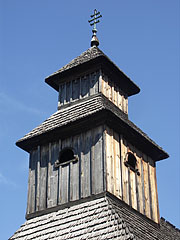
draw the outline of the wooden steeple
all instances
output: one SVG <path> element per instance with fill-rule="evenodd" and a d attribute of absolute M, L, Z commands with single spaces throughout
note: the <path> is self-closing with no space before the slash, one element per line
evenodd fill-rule
<path fill-rule="evenodd" d="M 77 200 L 84 199 L 102 193 L 108 192 L 113 195 L 132 208 L 159 224 L 159 214 L 156 175 L 156 161 L 167 158 L 168 154 L 153 141 L 133 123 L 129 120 L 128 113 L 128 98 L 132 95 L 137 94 L 140 90 L 138 86 L 129 79 L 97 46 L 93 46 L 76 58 L 53 74 L 46 78 L 46 83 L 59 92 L 58 110 L 44 122 L 30 132 L 17 142 L 17 146 L 30 153 L 29 178 L 27 212 L 26 217 L 28 219 L 42 214 L 66 203 L 71 203 Z"/>

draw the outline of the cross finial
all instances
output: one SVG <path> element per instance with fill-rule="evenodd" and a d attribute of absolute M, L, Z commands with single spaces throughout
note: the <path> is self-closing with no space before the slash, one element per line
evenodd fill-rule
<path fill-rule="evenodd" d="M 91 46 L 97 46 L 99 45 L 99 41 L 96 36 L 97 31 L 96 26 L 96 24 L 100 22 L 99 20 L 96 20 L 102 17 L 102 14 L 101 16 L 99 11 L 98 13 L 96 9 L 94 11 L 94 14 L 90 16 L 92 19 L 88 21 L 93 28 L 92 30 L 93 34 L 91 42 Z"/>

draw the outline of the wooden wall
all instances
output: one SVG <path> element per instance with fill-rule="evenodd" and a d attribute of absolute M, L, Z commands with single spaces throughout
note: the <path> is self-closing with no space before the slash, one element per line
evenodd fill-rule
<path fill-rule="evenodd" d="M 123 93 L 119 87 L 107 76 L 103 74 L 101 70 L 97 70 L 90 73 L 84 74 L 84 75 L 80 77 L 74 78 L 63 83 L 59 85 L 59 92 L 58 109 L 59 109 L 64 105 L 68 103 L 73 102 L 78 100 L 101 92 L 102 93 L 112 102 L 125 113 L 128 114 L 128 98 L 125 93 Z"/>
<path fill-rule="evenodd" d="M 111 129 L 107 127 L 105 132 L 106 138 L 106 155 L 107 177 L 107 191 L 113 194 L 117 197 L 125 202 L 133 208 L 145 215 L 157 223 L 159 223 L 159 218 L 158 199 L 157 192 L 156 173 L 155 164 L 153 160 L 149 157 L 130 144 L 122 135 L 117 133 Z M 137 167 L 139 171 L 139 175 L 124 164 L 128 152 L 132 152 L 135 156 L 137 160 Z"/>
<path fill-rule="evenodd" d="M 68 80 L 64 83 L 60 84 L 59 89 L 59 97 L 58 106 L 59 108 L 65 104 L 70 102 L 74 101 L 90 96 L 99 92 L 99 80 L 100 70 L 98 70 L 93 72 L 85 74 L 83 76 L 75 78 L 75 79 Z"/>
<path fill-rule="evenodd" d="M 101 80 L 100 78 L 101 85 L 100 83 L 101 89 L 100 91 L 112 102 L 124 112 L 127 114 L 128 114 L 128 98 L 125 93 L 123 93 L 119 87 L 112 81 L 114 79 L 111 79 L 107 76 L 103 74 L 101 74 Z"/>
<path fill-rule="evenodd" d="M 39 146 L 30 152 L 29 179 L 27 213 L 28 214 L 51 207 L 90 196 L 92 194 L 97 194 L 105 191 L 104 166 L 104 137 L 103 133 L 104 131 L 103 126 L 101 126 L 67 139 L 61 139 L 57 142 L 53 142 L 43 146 Z M 76 162 L 71 162 L 65 165 L 56 168 L 54 164 L 58 158 L 60 150 L 65 147 L 72 147 L 78 156 L 79 160 Z"/>

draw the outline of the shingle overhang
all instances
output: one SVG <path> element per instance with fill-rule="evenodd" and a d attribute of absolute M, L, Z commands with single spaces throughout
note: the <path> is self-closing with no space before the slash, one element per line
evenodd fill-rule
<path fill-rule="evenodd" d="M 56 90 L 59 91 L 59 84 L 69 77 L 70 76 L 75 76 L 93 67 L 102 68 L 103 71 L 110 76 L 125 93 L 129 96 L 139 93 L 140 91 L 139 87 L 128 77 L 102 52 L 99 48 L 94 46 L 90 48 L 79 56 L 71 61 L 71 62 L 60 69 L 51 75 L 46 78 L 45 81 L 48 84 Z"/>
<path fill-rule="evenodd" d="M 168 157 L 168 154 L 152 140 L 141 130 L 134 124 L 128 119 L 128 116 L 112 103 L 102 94 L 96 94 L 96 95 L 86 98 L 70 104 L 55 113 L 49 118 L 18 141 L 17 141 L 16 145 L 25 150 L 29 152 L 32 148 L 40 144 L 44 144 L 49 142 L 58 140 L 60 138 L 66 138 L 73 135 L 78 134 L 93 127 L 103 124 L 106 124 L 115 130 L 119 132 L 133 144 L 142 151 L 146 153 L 156 161 L 164 159 Z"/>

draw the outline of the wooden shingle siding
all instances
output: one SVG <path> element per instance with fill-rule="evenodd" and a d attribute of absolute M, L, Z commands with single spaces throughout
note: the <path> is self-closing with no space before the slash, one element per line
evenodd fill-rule
<path fill-rule="evenodd" d="M 87 197 L 93 194 L 97 194 L 105 191 L 104 176 L 104 168 L 105 164 L 103 155 L 104 151 L 103 126 L 100 126 L 93 129 L 75 136 L 65 139 L 61 139 L 43 146 L 38 146 L 35 150 L 31 151 L 30 156 L 29 183 L 27 213 L 28 214 L 51 207 L 52 207 L 72 201 Z M 78 156 L 78 161 L 72 162 L 55 167 L 55 163 L 59 155 L 59 151 L 66 147 L 70 147 L 74 149 L 74 154 Z"/>
<path fill-rule="evenodd" d="M 151 158 L 144 154 L 135 147 L 130 144 L 124 137 L 116 132 L 112 129 L 107 126 L 105 131 L 106 137 L 106 155 L 107 177 L 107 191 L 108 191 L 129 205 L 134 209 L 145 215 L 157 223 L 159 223 L 158 198 L 156 188 L 156 178 L 155 174 L 156 170 L 155 167 L 154 162 Z M 133 153 L 136 158 L 137 162 L 137 167 L 139 174 L 128 167 L 124 164 L 127 159 L 127 153 L 129 152 Z"/>

